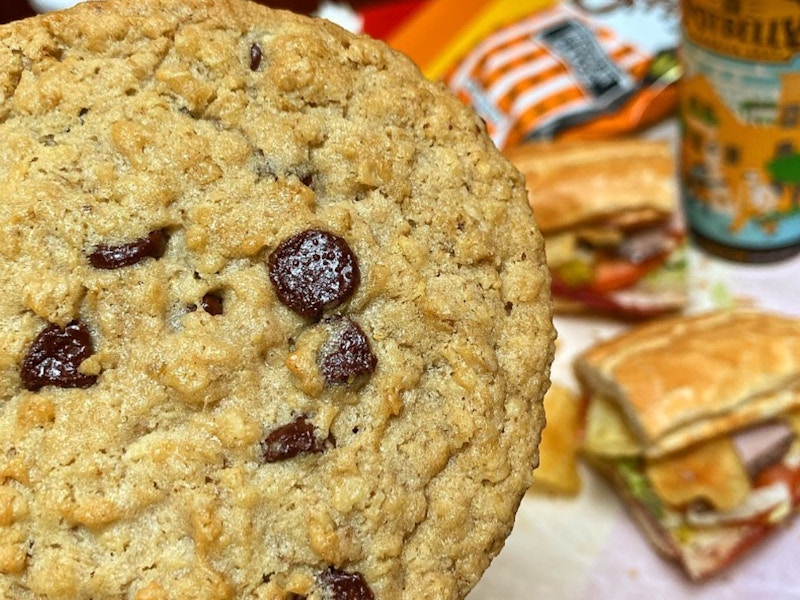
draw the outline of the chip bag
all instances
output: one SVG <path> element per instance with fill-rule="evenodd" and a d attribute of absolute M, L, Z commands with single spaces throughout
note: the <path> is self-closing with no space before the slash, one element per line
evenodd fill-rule
<path fill-rule="evenodd" d="M 505 148 L 530 140 L 560 137 L 601 138 L 633 133 L 674 114 L 677 103 L 676 83 L 679 71 L 675 50 L 679 34 L 676 10 L 672 10 L 673 2 L 604 1 L 601 8 L 589 0 L 573 3 L 561 3 L 539 10 L 505 25 L 485 37 L 445 74 L 444 81 L 464 102 L 471 105 L 485 121 L 489 132 L 498 147 Z"/>

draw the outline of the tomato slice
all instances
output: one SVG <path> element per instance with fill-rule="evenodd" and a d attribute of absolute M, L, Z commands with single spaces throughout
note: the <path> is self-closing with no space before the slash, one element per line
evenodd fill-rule
<path fill-rule="evenodd" d="M 777 463 L 763 470 L 757 477 L 755 483 L 757 487 L 765 486 L 780 481 L 786 484 L 791 492 L 794 504 L 800 502 L 800 468 L 792 468 L 784 463 Z"/>
<path fill-rule="evenodd" d="M 618 258 L 601 258 L 594 267 L 594 277 L 589 286 L 595 292 L 609 292 L 629 287 L 641 279 L 649 272 L 664 262 L 665 256 L 661 255 L 639 263 L 633 263 L 627 260 Z"/>

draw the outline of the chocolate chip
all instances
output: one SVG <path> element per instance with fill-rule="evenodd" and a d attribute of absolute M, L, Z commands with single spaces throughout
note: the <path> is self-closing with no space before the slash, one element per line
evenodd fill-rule
<path fill-rule="evenodd" d="M 319 361 L 321 371 L 327 384 L 343 384 L 350 383 L 360 376 L 370 374 L 376 369 L 377 359 L 371 349 L 369 339 L 359 325 L 348 318 L 338 318 L 330 320 L 331 332 L 330 337 L 321 349 Z"/>
<path fill-rule="evenodd" d="M 361 573 L 351 573 L 330 566 L 326 571 L 322 572 L 318 577 L 318 582 L 326 594 L 325 597 L 331 600 L 374 600 L 374 595 Z"/>
<path fill-rule="evenodd" d="M 316 426 L 308 420 L 306 416 L 302 415 L 290 423 L 281 426 L 269 433 L 261 443 L 262 454 L 265 462 L 272 463 L 290 459 L 300 454 L 313 453 L 321 453 L 330 445 L 335 445 L 335 441 L 331 435 L 328 439 L 322 439 L 317 436 Z"/>
<path fill-rule="evenodd" d="M 45 386 L 51 385 L 63 388 L 84 388 L 92 386 L 97 381 L 97 376 L 81 373 L 78 366 L 94 353 L 91 335 L 86 325 L 79 321 L 74 321 L 63 328 L 55 324 L 50 324 L 39 333 L 28 350 L 21 366 L 20 373 L 23 385 L 27 390 L 36 391 Z"/>
<path fill-rule="evenodd" d="M 301 183 L 305 186 L 309 188 L 313 189 L 315 184 L 314 177 L 311 173 L 304 173 L 300 178 Z"/>
<path fill-rule="evenodd" d="M 212 316 L 221 315 L 223 312 L 223 300 L 219 295 L 212 293 L 206 293 L 201 300 L 201 305 L 204 311 Z"/>
<path fill-rule="evenodd" d="M 91 265 L 96 268 L 106 270 L 120 268 L 136 264 L 148 258 L 160 258 L 166 249 L 167 235 L 164 230 L 157 230 L 151 232 L 145 237 L 127 243 L 116 245 L 98 245 L 88 257 Z"/>
<path fill-rule="evenodd" d="M 280 301 L 298 314 L 319 321 L 325 309 L 338 306 L 353 294 L 360 281 L 360 274 L 356 258 L 345 240 L 337 235 L 322 230 L 306 230 L 283 241 L 269 257 L 269 275 Z"/>
<path fill-rule="evenodd" d="M 263 54 L 261 48 L 257 44 L 253 43 L 250 47 L 250 69 L 253 71 L 257 71 L 261 63 Z"/>

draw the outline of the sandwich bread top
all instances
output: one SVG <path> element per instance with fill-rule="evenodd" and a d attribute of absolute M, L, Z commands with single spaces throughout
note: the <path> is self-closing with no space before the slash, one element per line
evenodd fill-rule
<path fill-rule="evenodd" d="M 580 224 L 591 224 L 626 211 L 645 210 L 648 220 L 672 214 L 677 207 L 676 182 L 674 161 L 669 144 L 660 140 L 618 139 L 545 143 L 532 143 L 509 149 L 506 154 L 525 176 L 531 204 L 541 231 L 545 233 L 554 232 Z"/>
<path fill-rule="evenodd" d="M 788 317 L 746 309 L 738 309 L 660 320 L 633 329 L 615 338 L 591 348 L 575 360 L 576 374 L 592 394 L 604 397 L 617 405 L 645 454 L 660 455 L 773 416 L 800 404 L 800 321 Z"/>

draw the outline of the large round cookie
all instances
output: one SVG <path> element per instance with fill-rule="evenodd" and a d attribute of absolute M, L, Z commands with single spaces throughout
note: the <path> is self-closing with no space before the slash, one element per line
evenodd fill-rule
<path fill-rule="evenodd" d="M 332 25 L 234 0 L 112 0 L 0 27 L 0 597 L 18 600 L 405 599 L 464 597 L 502 546 L 535 464 L 554 338 L 541 239 L 534 226 L 521 176 L 494 150 L 479 120 L 439 86 L 425 81 L 409 61 L 371 39 L 353 36 Z"/>

